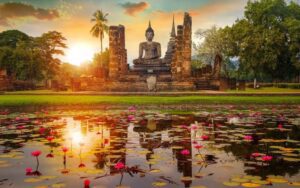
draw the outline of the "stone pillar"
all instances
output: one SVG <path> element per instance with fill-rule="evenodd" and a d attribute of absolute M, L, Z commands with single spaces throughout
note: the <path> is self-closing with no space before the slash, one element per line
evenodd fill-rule
<path fill-rule="evenodd" d="M 192 38 L 192 20 L 191 16 L 187 13 L 186 12 L 184 16 L 183 31 L 183 52 L 182 72 L 182 76 L 185 78 L 189 78 L 191 75 L 191 62 Z"/>
<path fill-rule="evenodd" d="M 118 26 L 110 26 L 109 29 L 109 78 L 112 79 L 116 80 L 118 79 L 120 75 L 125 74 L 127 71 L 127 51 L 125 48 L 125 30 L 124 26 L 120 25 Z"/>
<path fill-rule="evenodd" d="M 174 80 L 179 80 L 181 77 L 182 69 L 183 55 L 182 57 L 183 47 L 183 27 L 182 25 L 178 25 L 177 28 L 177 33 L 175 47 L 175 54 L 173 58 L 172 69 L 172 76 Z"/>
<path fill-rule="evenodd" d="M 119 55 L 121 56 L 120 59 L 121 57 L 120 64 L 120 73 L 122 74 L 126 74 L 127 72 L 128 67 L 127 64 L 127 50 L 125 48 L 125 27 L 123 25 L 119 25 Z"/>
<path fill-rule="evenodd" d="M 175 54 L 172 61 L 172 76 L 173 80 L 186 80 L 186 79 L 191 77 L 191 58 L 192 40 L 192 36 L 191 38 L 192 32 L 192 21 L 191 16 L 187 13 L 185 13 L 184 17 L 184 21 L 183 25 L 178 25 L 177 28 L 177 33 L 175 47 Z"/>

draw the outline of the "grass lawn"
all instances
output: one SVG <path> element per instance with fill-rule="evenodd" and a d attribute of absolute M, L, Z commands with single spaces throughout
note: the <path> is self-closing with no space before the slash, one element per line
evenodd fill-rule
<path fill-rule="evenodd" d="M 149 105 L 172 104 L 238 104 L 300 104 L 300 96 L 178 96 L 180 97 L 174 96 L 107 96 L 85 95 L 0 95 L 0 107 L 11 106 L 26 106 L 41 105 L 45 106 L 50 105 L 99 105 L 103 104 L 126 105 Z"/>
<path fill-rule="evenodd" d="M 231 93 L 300 93 L 300 89 L 283 88 L 271 87 L 263 87 L 265 88 L 256 89 L 250 88 L 246 88 L 246 90 L 245 91 L 229 90 L 226 92 Z"/>

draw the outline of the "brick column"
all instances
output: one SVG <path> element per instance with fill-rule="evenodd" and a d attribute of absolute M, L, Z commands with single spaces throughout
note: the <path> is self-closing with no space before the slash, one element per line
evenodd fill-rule
<path fill-rule="evenodd" d="M 120 25 L 118 26 L 110 26 L 109 29 L 109 78 L 117 80 L 118 79 L 120 75 L 125 74 L 127 71 L 127 51 L 125 48 L 125 30 L 124 26 Z"/>

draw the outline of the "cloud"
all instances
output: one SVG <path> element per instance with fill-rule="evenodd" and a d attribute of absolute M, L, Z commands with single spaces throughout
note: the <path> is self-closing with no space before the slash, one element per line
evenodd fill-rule
<path fill-rule="evenodd" d="M 138 13 L 143 11 L 150 7 L 150 4 L 146 2 L 133 3 L 127 2 L 128 3 L 120 4 L 125 10 L 125 13 L 131 16 L 134 16 Z"/>
<path fill-rule="evenodd" d="M 7 26 L 9 25 L 9 20 L 11 19 L 15 19 L 29 17 L 33 17 L 40 20 L 51 20 L 59 17 L 59 14 L 57 10 L 39 8 L 35 8 L 34 6 L 28 4 L 18 3 L 3 3 L 5 4 L 0 4 L 0 25 Z"/>

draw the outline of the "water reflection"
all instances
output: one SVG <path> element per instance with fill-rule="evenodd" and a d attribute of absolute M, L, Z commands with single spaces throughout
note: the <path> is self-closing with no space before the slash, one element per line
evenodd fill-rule
<path fill-rule="evenodd" d="M 300 134 L 298 122 L 299 114 L 287 109 L 281 109 L 280 113 L 275 110 L 254 113 L 248 112 L 231 113 L 226 112 L 210 113 L 198 113 L 194 115 L 175 115 L 155 113 L 147 113 L 135 111 L 108 114 L 66 115 L 61 115 L 53 113 L 40 115 L 26 113 L 1 116 L 0 139 L 1 148 L 0 161 L 0 176 L 8 178 L 9 183 L 19 187 L 23 185 L 27 174 L 23 173 L 12 175 L 18 171 L 27 167 L 25 163 L 34 166 L 34 162 L 28 153 L 35 149 L 42 150 L 40 171 L 45 175 L 58 175 L 62 173 L 67 175 L 59 178 L 60 181 L 71 187 L 80 187 L 82 179 L 92 179 L 92 184 L 97 186 L 112 187 L 123 184 L 133 187 L 139 187 L 142 183 L 144 187 L 152 187 L 153 182 L 164 182 L 169 187 L 189 187 L 197 185 L 204 185 L 208 187 L 225 187 L 223 181 L 232 181 L 233 175 L 242 176 L 246 175 L 257 176 L 263 180 L 270 180 L 270 175 L 280 175 L 287 178 L 291 182 L 299 178 L 300 161 L 299 146 Z M 115 163 L 121 163 L 128 167 L 120 181 L 120 170 L 115 168 Z M 258 157 L 253 157 L 253 153 L 273 156 L 273 160 L 267 162 Z M 47 180 L 50 185 L 58 181 Z M 43 183 L 36 182 L 30 185 L 36 186 Z M 8 182 L 1 182 L 2 186 L 7 186 Z M 274 183 L 273 187 L 281 187 Z M 61 148 L 66 147 L 68 152 Z M 8 168 L 11 174 L 6 173 Z M 289 186 L 286 182 L 285 187 Z"/>

